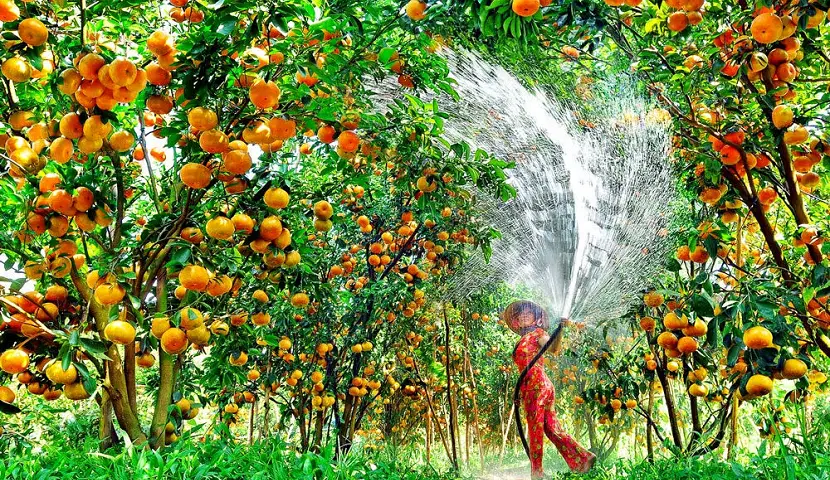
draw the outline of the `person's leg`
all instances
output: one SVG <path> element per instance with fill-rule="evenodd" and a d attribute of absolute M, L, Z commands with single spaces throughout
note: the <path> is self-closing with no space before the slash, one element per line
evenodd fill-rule
<path fill-rule="evenodd" d="M 594 463 L 595 459 L 594 454 L 581 446 L 576 440 L 563 430 L 554 410 L 550 407 L 545 409 L 544 422 L 544 431 L 546 435 L 555 446 L 565 460 L 568 466 L 572 471 L 583 472 L 590 470 Z"/>
<path fill-rule="evenodd" d="M 531 471 L 531 479 L 540 479 L 544 477 L 543 468 L 543 457 L 545 416 L 544 405 L 540 402 L 538 398 L 525 398 L 524 404 L 528 428 L 528 444 L 530 453 Z"/>

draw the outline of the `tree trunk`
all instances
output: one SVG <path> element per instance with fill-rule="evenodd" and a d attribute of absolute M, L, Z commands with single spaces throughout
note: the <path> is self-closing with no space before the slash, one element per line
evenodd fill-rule
<path fill-rule="evenodd" d="M 649 381 L 649 386 L 647 410 L 646 429 L 647 457 L 649 462 L 654 462 L 654 450 L 653 427 L 647 418 L 652 418 L 654 402 L 653 381 Z"/>
<path fill-rule="evenodd" d="M 100 408 L 99 433 L 100 449 L 102 452 L 112 447 L 114 443 L 114 426 L 112 422 L 112 406 L 106 389 L 100 389 Z"/>
<path fill-rule="evenodd" d="M 127 390 L 122 361 L 117 346 L 112 344 L 107 351 L 107 356 L 112 360 L 106 362 L 108 375 L 104 386 L 108 391 L 116 417 L 120 425 L 130 438 L 133 443 L 138 445 L 146 443 L 147 438 L 142 429 L 135 410 L 131 408 L 127 394 Z"/>
<path fill-rule="evenodd" d="M 682 438 L 680 432 L 677 422 L 676 410 L 673 396 L 670 384 L 661 366 L 655 370 L 659 380 L 663 389 L 664 397 L 672 435 L 673 443 L 677 448 L 682 450 L 683 446 Z"/>
<path fill-rule="evenodd" d="M 164 428 L 167 422 L 168 412 L 168 408 L 171 403 L 174 384 L 174 357 L 159 348 L 159 373 L 160 379 L 150 431 L 151 445 L 154 449 L 164 446 Z M 166 275 L 163 273 L 159 276 L 156 295 L 157 297 L 157 311 L 161 313 L 166 311 L 167 307 L 167 296 Z"/>
<path fill-rule="evenodd" d="M 321 409 L 316 412 L 315 419 L 315 429 L 312 449 L 316 453 L 320 452 L 324 426 L 324 411 Z"/>
<path fill-rule="evenodd" d="M 431 457 L 432 429 L 432 416 L 431 412 L 428 412 L 426 418 L 425 432 L 426 450 L 426 463 L 430 464 Z"/>
<path fill-rule="evenodd" d="M 445 359 L 446 357 L 445 367 L 447 379 L 447 389 L 448 409 L 449 413 L 448 418 L 448 426 L 450 434 L 451 451 L 452 455 L 450 459 L 455 470 L 458 470 L 455 423 L 456 412 L 455 411 L 452 393 L 452 379 L 451 358 L 450 337 L 451 333 L 450 326 L 447 314 L 447 305 L 443 305 L 443 315 L 445 330 Z"/>
<path fill-rule="evenodd" d="M 727 459 L 730 460 L 734 458 L 734 454 L 737 448 L 738 436 L 738 419 L 739 401 L 737 396 L 733 396 L 732 403 L 732 409 L 730 421 L 730 439 L 727 451 Z"/>
<path fill-rule="evenodd" d="M 260 430 L 260 434 L 259 438 L 263 440 L 267 438 L 269 434 L 269 423 L 271 390 L 270 385 L 266 387 L 264 404 L 264 408 L 263 417 Z"/>
<path fill-rule="evenodd" d="M 248 426 L 247 438 L 247 442 L 249 446 L 253 444 L 254 428 L 256 415 L 257 405 L 257 401 L 254 401 L 251 405 Z"/>
<path fill-rule="evenodd" d="M 136 358 L 134 345 L 124 345 L 124 369 L 127 392 L 127 396 L 130 408 L 135 412 L 138 412 L 136 396 Z"/>
<path fill-rule="evenodd" d="M 465 342 L 465 352 L 464 361 L 466 369 L 469 374 L 469 379 L 472 389 L 471 401 L 472 403 L 474 428 L 478 446 L 480 464 L 479 468 L 483 470 L 484 466 L 483 444 L 481 436 L 479 420 L 479 413 L 477 401 L 477 387 L 475 373 L 470 360 L 469 331 L 469 320 L 462 308 L 462 317 L 464 322 L 465 334 L 464 340 Z M 467 422 L 469 423 L 469 414 Z M 468 458 L 469 456 L 469 447 L 468 449 Z M 468 429 L 468 437 L 469 435 L 469 427 Z"/>

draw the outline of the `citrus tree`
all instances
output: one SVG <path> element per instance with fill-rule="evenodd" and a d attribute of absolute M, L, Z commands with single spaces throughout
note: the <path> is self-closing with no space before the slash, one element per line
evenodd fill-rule
<path fill-rule="evenodd" d="M 632 378 L 643 387 L 652 376 L 657 378 L 664 397 L 671 445 L 680 450 L 700 454 L 722 445 L 729 421 L 743 401 L 770 396 L 778 382 L 796 400 L 808 398 L 807 391 L 820 389 L 826 378 L 820 370 L 830 350 L 826 309 L 828 282 L 826 262 L 824 193 L 827 42 L 825 33 L 826 2 L 766 2 L 583 0 L 549 2 L 537 0 L 449 1 L 434 7 L 451 15 L 426 18 L 426 22 L 449 31 L 475 30 L 474 41 L 487 44 L 496 52 L 512 47 L 510 57 L 526 64 L 545 59 L 571 75 L 618 75 L 625 70 L 636 77 L 674 121 L 674 155 L 680 193 L 691 205 L 679 214 L 685 220 L 672 231 L 679 245 L 674 259 L 667 262 L 666 273 L 629 321 L 646 331 L 648 350 L 637 354 L 637 363 L 647 369 Z M 675 408 L 688 409 L 689 436 L 676 421 Z M 608 374 L 623 379 L 627 361 L 619 357 Z M 669 385 L 681 381 L 686 393 L 676 400 Z M 708 425 L 699 408 L 717 412 L 717 421 Z M 613 414 L 606 402 L 596 407 Z M 590 398 L 604 395 L 589 388 Z M 699 399 L 710 400 L 702 408 Z"/>
<path fill-rule="evenodd" d="M 2 81 L 8 101 L 0 105 L 3 167 L 2 241 L 6 282 L 0 331 L 3 409 L 10 410 L 19 385 L 44 398 L 82 401 L 94 395 L 101 409 L 101 439 L 111 438 L 111 416 L 133 442 L 158 446 L 174 441 L 201 408 L 216 403 L 218 425 L 233 423 L 242 402 L 254 404 L 264 396 L 266 433 L 271 404 L 299 425 L 302 448 L 320 445 L 324 426 L 334 425 L 340 450 L 347 451 L 371 401 L 395 392 L 399 385 L 379 367 L 404 326 L 426 302 L 426 293 L 453 268 L 465 248 L 487 248 L 492 231 L 475 220 L 470 185 L 504 199 L 512 194 L 501 169 L 509 165 L 441 138 L 445 113 L 407 93 L 419 89 L 452 92 L 444 61 L 434 53 L 438 45 L 416 26 L 424 11 L 390 2 L 204 2 L 173 0 L 139 8 L 132 1 L 64 3 L 3 1 L 0 5 L 3 26 Z M 363 81 L 387 77 L 400 84 L 400 98 L 381 111 Z M 152 411 L 142 411 L 136 392 L 151 387 Z M 152 370 L 146 385 L 138 385 L 136 368 Z"/>

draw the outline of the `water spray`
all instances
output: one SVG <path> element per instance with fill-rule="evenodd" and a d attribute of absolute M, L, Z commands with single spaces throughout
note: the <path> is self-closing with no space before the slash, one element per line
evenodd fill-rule
<path fill-rule="evenodd" d="M 516 165 L 507 172 L 510 184 L 517 190 L 517 196 L 505 203 L 484 192 L 472 191 L 481 216 L 502 234 L 491 243 L 493 254 L 488 261 L 481 252 L 474 252 L 453 275 L 445 293 L 450 299 L 461 300 L 501 281 L 529 286 L 550 312 L 591 325 L 624 315 L 645 281 L 658 270 L 671 246 L 665 237 L 675 193 L 672 169 L 668 161 L 671 143 L 667 117 L 638 95 L 632 80 L 624 78 L 607 83 L 590 104 L 596 124 L 581 120 L 579 109 L 551 98 L 541 91 L 527 89 L 505 69 L 487 62 L 472 52 L 445 50 L 441 53 L 447 60 L 459 99 L 444 95 L 435 97 L 441 110 L 452 114 L 445 124 L 445 137 L 452 142 L 466 141 L 473 150 L 479 149 Z M 527 454 L 529 450 L 519 410 L 519 390 L 531 368 L 537 363 L 562 331 L 561 321 L 547 342 L 520 375 L 513 394 L 517 429 Z M 378 108 L 400 95 L 400 89 L 389 81 L 372 86 Z"/>

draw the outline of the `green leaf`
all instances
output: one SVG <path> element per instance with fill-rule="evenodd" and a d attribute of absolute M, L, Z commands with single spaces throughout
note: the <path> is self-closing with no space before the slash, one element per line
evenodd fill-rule
<path fill-rule="evenodd" d="M 70 347 L 69 343 L 65 343 L 62 347 L 58 355 L 61 360 L 61 368 L 65 371 L 70 367 L 71 363 L 71 355 L 72 351 Z"/>
<path fill-rule="evenodd" d="M 493 2 L 482 10 L 487 11 L 489 11 L 497 8 L 503 5 L 505 5 L 511 0 L 493 0 Z"/>
<path fill-rule="evenodd" d="M 237 19 L 231 16 L 228 16 L 222 20 L 219 24 L 217 28 L 216 32 L 221 35 L 226 36 L 230 35 L 233 31 L 237 23 Z"/>
<path fill-rule="evenodd" d="M 0 412 L 6 414 L 14 414 L 19 413 L 22 411 L 18 407 L 10 403 L 4 402 L 5 401 L 0 401 Z"/>
<path fill-rule="evenodd" d="M 691 308 L 698 316 L 705 317 L 713 317 L 714 315 L 713 305 L 711 301 L 699 293 L 692 296 L 690 303 Z"/>
<path fill-rule="evenodd" d="M 727 356 L 727 365 L 730 367 L 734 366 L 736 363 L 739 355 L 742 349 L 740 345 L 734 344 L 729 350 Z"/>

